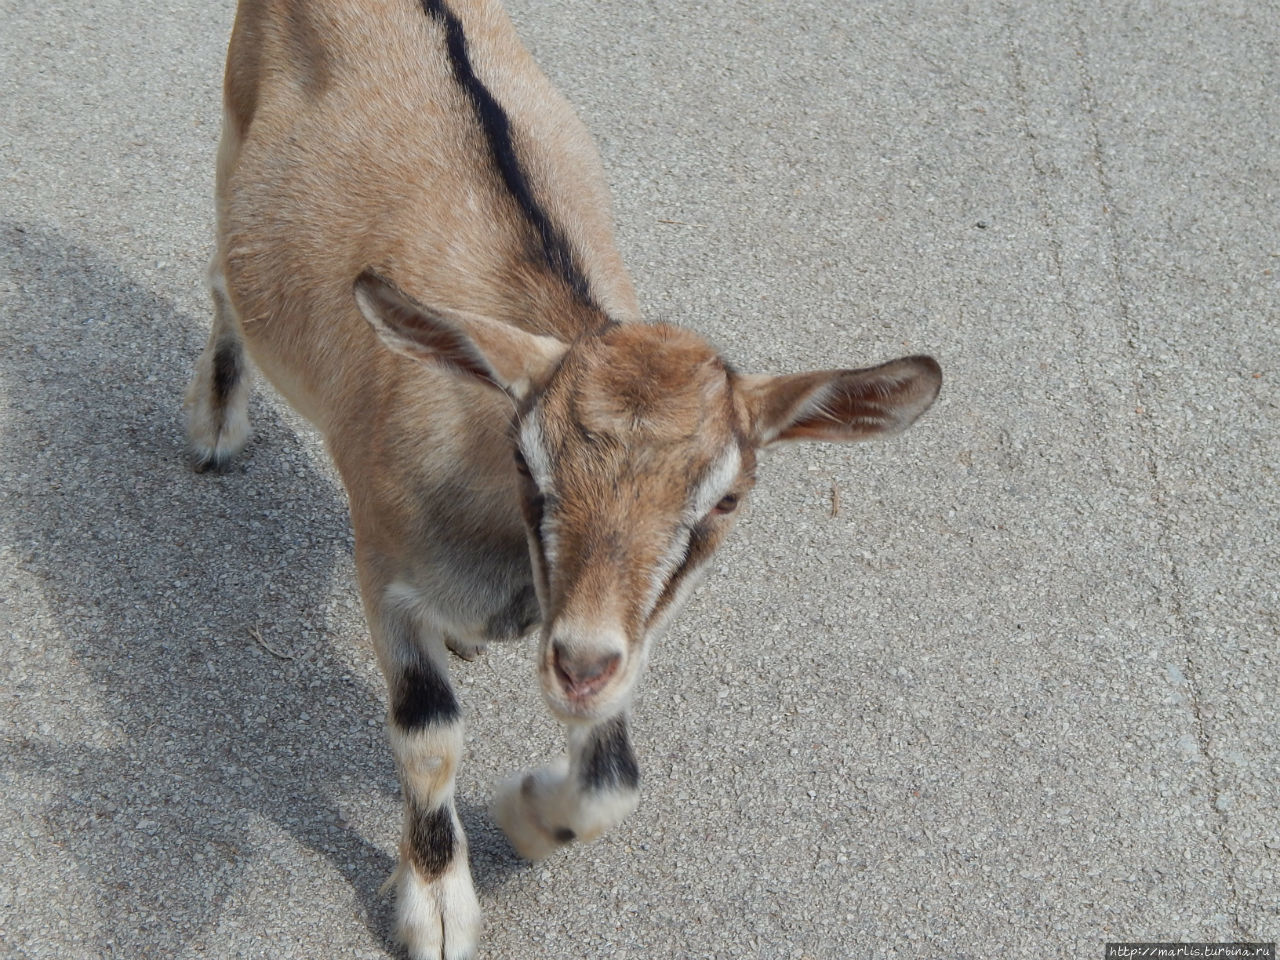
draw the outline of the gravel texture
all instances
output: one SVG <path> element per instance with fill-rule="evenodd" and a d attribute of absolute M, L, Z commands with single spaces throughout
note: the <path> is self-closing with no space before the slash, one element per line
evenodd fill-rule
<path fill-rule="evenodd" d="M 711 337 L 742 370 L 786 371 L 933 352 L 948 377 L 938 406 L 906 436 L 876 446 L 784 448 L 767 456 L 751 508 L 677 628 L 657 652 L 637 704 L 635 740 L 646 779 L 641 809 L 609 837 L 532 867 L 517 860 L 484 812 L 494 782 L 558 751 L 559 734 L 535 692 L 529 641 L 499 648 L 454 670 L 470 728 L 458 795 L 486 920 L 485 958 L 1068 958 L 1101 956 L 1105 940 L 1274 940 L 1280 937 L 1280 484 L 1280 207 L 1280 9 L 1273 0 L 1147 4 L 727 2 L 520 0 L 511 9 L 527 42 L 597 135 L 615 193 L 621 243 L 650 318 L 686 323 Z M 204 335 L 221 60 L 233 13 L 231 3 L 6 3 L 0 8 L 0 956 L 7 958 L 377 958 L 389 956 L 390 905 L 377 890 L 392 868 L 399 822 L 396 776 L 382 733 L 383 694 L 360 618 L 343 496 L 318 441 L 266 390 L 254 402 L 257 436 L 236 472 L 195 477 L 184 460 L 178 406 Z"/>

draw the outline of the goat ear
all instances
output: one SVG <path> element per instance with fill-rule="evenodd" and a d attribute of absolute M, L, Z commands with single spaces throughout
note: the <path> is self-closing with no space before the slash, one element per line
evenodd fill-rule
<path fill-rule="evenodd" d="M 455 310 L 430 307 L 418 303 L 382 277 L 366 269 L 354 282 L 354 297 L 361 312 L 387 347 L 417 360 L 445 364 L 465 374 L 490 383 L 521 399 L 546 382 L 568 347 L 555 338 L 536 335 L 502 322 Z"/>
<path fill-rule="evenodd" d="M 855 370 L 823 371 L 772 377 L 765 376 L 745 377 L 740 381 L 746 399 L 754 441 L 761 446 L 778 441 L 804 439 L 830 441 L 853 441 L 891 435 L 904 430 L 931 406 L 939 391 L 942 378 L 940 366 L 932 357 L 918 356 L 897 359 L 877 367 Z"/>

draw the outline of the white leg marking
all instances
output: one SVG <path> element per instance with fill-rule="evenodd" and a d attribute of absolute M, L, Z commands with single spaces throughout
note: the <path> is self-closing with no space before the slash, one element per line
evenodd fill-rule
<path fill-rule="evenodd" d="M 482 915 L 471 879 L 465 845 L 456 850 L 454 859 L 444 873 L 432 881 L 425 880 L 409 865 L 401 865 L 397 886 L 397 934 L 412 960 L 470 960 L 475 955 L 482 928 Z M 456 835 L 462 836 L 460 825 Z"/>
<path fill-rule="evenodd" d="M 520 774 L 510 778 L 500 784 L 490 810 L 491 816 L 508 837 L 518 854 L 529 860 L 543 859 L 564 845 L 568 840 L 555 838 L 556 825 L 548 822 L 541 816 L 534 798 L 551 796 L 563 791 L 568 775 L 568 762 L 565 757 L 555 763 L 526 774 Z"/>
<path fill-rule="evenodd" d="M 529 861 L 543 859 L 574 840 L 589 841 L 595 839 L 629 815 L 638 804 L 638 792 L 627 790 L 583 791 L 570 773 L 568 759 L 562 757 L 554 763 L 508 779 L 499 786 L 490 811 L 493 819 L 503 830 L 518 853 Z"/>

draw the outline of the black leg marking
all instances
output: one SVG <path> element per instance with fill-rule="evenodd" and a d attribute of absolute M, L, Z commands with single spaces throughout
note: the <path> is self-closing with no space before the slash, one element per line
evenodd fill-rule
<path fill-rule="evenodd" d="M 445 28 L 447 50 L 456 81 L 470 100 L 503 182 L 537 235 L 540 254 L 550 268 L 567 284 L 582 303 L 595 307 L 587 279 L 580 269 L 567 239 L 534 196 L 531 185 L 517 155 L 509 116 L 475 73 L 469 55 L 467 39 L 461 22 L 442 0 L 421 0 L 421 6 L 427 15 L 439 21 Z"/>
<path fill-rule="evenodd" d="M 391 714 L 394 723 L 402 730 L 413 731 L 432 725 L 449 724 L 457 721 L 460 717 L 459 706 L 449 683 L 428 660 L 420 660 L 405 668 L 397 680 L 392 696 Z"/>
<path fill-rule="evenodd" d="M 239 382 L 241 377 L 241 345 L 237 339 L 227 338 L 219 341 L 214 352 L 212 378 L 213 406 L 220 414 L 230 394 Z"/>
<path fill-rule="evenodd" d="M 429 880 L 441 875 L 453 859 L 456 841 L 451 809 L 447 804 L 425 811 L 410 801 L 410 828 L 409 835 L 410 855 L 414 865 L 423 878 Z"/>
<path fill-rule="evenodd" d="M 220 428 L 224 426 L 229 398 L 244 374 L 242 348 L 240 341 L 234 335 L 219 338 L 214 349 L 209 388 L 212 394 L 209 398 L 211 413 Z M 191 463 L 194 470 L 199 473 L 212 472 L 222 472 L 229 467 L 234 458 L 234 453 L 210 451 L 202 454 L 193 453 Z"/>
<path fill-rule="evenodd" d="M 582 767 L 582 787 L 587 790 L 615 789 L 622 788 L 632 790 L 638 789 L 640 777 L 639 768 L 628 739 L 625 717 L 616 717 L 595 728 L 585 749 Z"/>

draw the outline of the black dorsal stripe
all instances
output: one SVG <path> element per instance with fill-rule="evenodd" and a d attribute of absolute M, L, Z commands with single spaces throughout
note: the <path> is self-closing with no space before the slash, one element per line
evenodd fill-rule
<path fill-rule="evenodd" d="M 475 73 L 469 57 L 467 39 L 461 22 L 442 0 L 420 0 L 424 12 L 441 23 L 445 30 L 447 50 L 455 78 L 471 102 L 503 182 L 515 200 L 522 213 L 536 232 L 541 254 L 551 269 L 566 282 L 581 302 L 594 306 L 588 282 L 578 265 L 568 241 L 533 195 L 532 188 L 516 153 L 509 116 Z"/>

